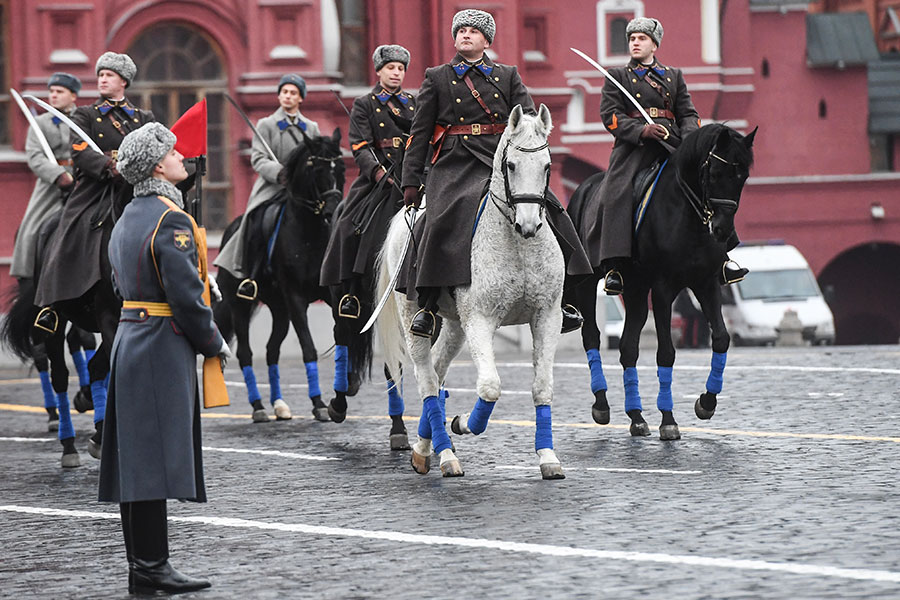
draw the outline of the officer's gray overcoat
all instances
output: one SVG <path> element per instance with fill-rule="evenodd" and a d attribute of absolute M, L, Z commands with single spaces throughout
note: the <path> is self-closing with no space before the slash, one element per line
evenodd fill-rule
<path fill-rule="evenodd" d="M 183 211 L 172 209 L 156 196 L 137 197 L 127 206 L 112 232 L 108 251 L 115 287 L 122 299 L 169 303 L 172 317 L 149 316 L 141 308 L 123 309 L 112 350 L 110 382 L 103 437 L 99 493 L 99 501 L 128 502 L 173 498 L 206 501 L 202 464 L 196 354 L 215 356 L 220 350 L 223 340 L 213 321 L 212 311 L 202 301 L 203 285 L 199 277 L 197 249 L 190 219 Z"/>

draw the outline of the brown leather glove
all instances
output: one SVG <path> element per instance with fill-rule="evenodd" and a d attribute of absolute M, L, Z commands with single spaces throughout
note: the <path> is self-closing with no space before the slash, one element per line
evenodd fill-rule
<path fill-rule="evenodd" d="M 55 184 L 60 190 L 64 191 L 68 191 L 74 184 L 74 179 L 72 175 L 67 172 L 62 172 L 56 180 Z"/>
<path fill-rule="evenodd" d="M 421 201 L 421 196 L 419 192 L 419 188 L 413 186 L 403 187 L 404 199 L 404 203 L 406 207 L 412 206 L 418 209 Z"/>
<path fill-rule="evenodd" d="M 668 135 L 667 130 L 661 125 L 656 123 L 652 124 L 649 123 L 644 125 L 640 135 L 641 138 L 646 139 L 664 140 Z"/>

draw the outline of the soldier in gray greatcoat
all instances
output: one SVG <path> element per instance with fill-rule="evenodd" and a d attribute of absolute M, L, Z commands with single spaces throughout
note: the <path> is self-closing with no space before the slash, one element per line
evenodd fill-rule
<path fill-rule="evenodd" d="M 56 159 L 52 162 L 44 152 L 37 133 L 29 127 L 25 145 L 26 160 L 29 167 L 38 178 L 27 206 L 25 214 L 17 232 L 10 271 L 10 275 L 19 279 L 33 278 L 34 274 L 35 240 L 41 226 L 49 219 L 59 212 L 63 205 L 63 197 L 73 188 L 72 162 L 70 154 L 69 129 L 58 118 L 47 112 L 34 118 Z M 48 104 L 70 116 L 75 111 L 77 96 L 83 84 L 75 75 L 59 72 L 53 74 L 48 83 Z"/>
<path fill-rule="evenodd" d="M 511 110 L 520 103 L 526 112 L 535 113 L 534 104 L 515 67 L 494 62 L 484 52 L 493 41 L 496 27 L 493 17 L 485 11 L 470 9 L 456 12 L 451 28 L 457 54 L 449 63 L 428 69 L 421 87 L 409 145 L 404 159 L 402 184 L 405 204 L 418 206 L 423 189 L 428 200 L 424 227 L 406 257 L 411 269 L 397 287 L 413 297 L 417 294 L 420 309 L 409 328 L 413 334 L 430 338 L 434 331 L 437 302 L 441 289 L 471 283 L 470 260 L 471 239 L 479 202 L 492 171 L 494 155 Z M 546 217 L 560 244 L 570 276 L 591 273 L 588 261 L 571 221 L 556 198 L 548 192 Z M 572 306 L 565 308 L 563 327 L 566 331 L 579 327 L 582 319 Z M 430 162 L 429 178 L 424 182 L 425 165 Z"/>
<path fill-rule="evenodd" d="M 150 123 L 126 136 L 119 149 L 118 171 L 133 186 L 135 195 L 115 225 L 108 246 L 115 290 L 124 302 L 112 352 L 111 373 L 100 469 L 99 501 L 119 503 L 129 569 L 129 591 L 141 593 L 189 591 L 209 587 L 209 581 L 184 576 L 170 565 L 167 538 L 166 498 L 206 502 L 202 463 L 196 354 L 208 357 L 230 355 L 227 345 L 213 322 L 212 310 L 203 302 L 204 283 L 200 278 L 196 223 L 183 209 L 182 193 L 174 185 L 187 177 L 180 154 L 174 148 L 176 137 L 160 123 Z"/>
<path fill-rule="evenodd" d="M 321 135 L 317 123 L 301 114 L 299 108 L 306 96 L 307 88 L 305 80 L 297 74 L 286 74 L 281 78 L 278 88 L 279 107 L 273 114 L 258 120 L 256 127 L 259 137 L 254 135 L 251 148 L 251 165 L 258 175 L 250 194 L 246 209 L 238 229 L 220 250 L 213 264 L 225 269 L 235 277 L 242 279 L 236 294 L 240 299 L 255 300 L 258 290 L 256 279 L 262 261 L 256 260 L 256 264 L 249 264 L 254 257 L 248 256 L 248 236 L 252 234 L 249 224 L 252 211 L 275 198 L 284 190 L 283 179 L 283 166 L 294 149 L 304 143 L 304 135 L 311 138 Z M 266 143 L 278 159 L 274 160 L 266 148 Z"/>

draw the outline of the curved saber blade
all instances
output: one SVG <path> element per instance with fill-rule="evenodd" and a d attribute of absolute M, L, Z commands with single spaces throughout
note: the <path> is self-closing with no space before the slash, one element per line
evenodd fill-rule
<path fill-rule="evenodd" d="M 48 160 L 55 163 L 57 160 L 44 135 L 31 112 L 27 107 L 24 101 L 18 92 L 14 89 L 10 88 L 10 93 L 25 116 L 28 122 L 35 134 Z"/>
<path fill-rule="evenodd" d="M 413 226 L 415 222 L 417 214 L 417 209 L 413 207 L 408 210 L 406 217 L 407 225 L 407 233 L 404 246 L 389 285 L 385 290 L 380 300 L 373 310 L 372 314 L 369 319 L 360 331 L 360 333 L 364 333 L 370 329 L 374 324 L 378 316 L 383 309 L 394 290 L 402 270 L 413 233 Z"/>
<path fill-rule="evenodd" d="M 625 96 L 637 109 L 644 118 L 648 124 L 654 124 L 654 122 L 644 108 L 638 102 L 616 79 L 612 77 L 610 73 L 594 60 L 583 52 L 575 48 L 569 48 L 575 53 L 580 56 L 599 71 L 621 91 Z"/>
<path fill-rule="evenodd" d="M 98 153 L 103 154 L 103 152 L 97 144 L 85 132 L 66 115 L 46 102 L 32 95 L 26 95 L 23 97 L 34 102 L 58 118 L 80 137 L 93 150 Z"/>
<path fill-rule="evenodd" d="M 254 134 L 260 141 L 268 153 L 271 159 L 276 163 L 281 164 L 272 150 L 266 141 L 261 135 L 246 114 L 232 97 L 228 93 L 224 93 L 225 97 L 236 110 Z"/>

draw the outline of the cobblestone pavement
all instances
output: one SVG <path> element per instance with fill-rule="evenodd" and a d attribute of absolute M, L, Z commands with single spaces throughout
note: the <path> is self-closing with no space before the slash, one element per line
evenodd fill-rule
<path fill-rule="evenodd" d="M 649 598 L 900 598 L 900 504 L 897 500 L 900 444 L 900 347 L 731 349 L 718 411 L 709 423 L 693 416 L 693 402 L 706 380 L 708 351 L 679 351 L 673 389 L 683 440 L 660 442 L 653 352 L 645 353 L 639 364 L 645 409 L 654 436 L 638 439 L 628 436 L 620 368 L 615 353 L 603 350 L 614 423 L 598 427 L 591 422 L 589 379 L 583 354 L 558 355 L 555 372 L 554 443 L 568 477 L 562 481 L 542 481 L 534 452 L 529 356 L 503 356 L 500 371 L 506 389 L 483 436 L 453 437 L 466 477 L 444 480 L 437 469 L 422 477 L 411 471 L 408 452 L 390 452 L 383 383 L 366 384 L 350 405 L 350 416 L 342 425 L 312 420 L 302 365 L 282 366 L 282 386 L 296 415 L 292 421 L 252 425 L 238 368 L 229 366 L 233 406 L 204 412 L 204 445 L 209 504 L 169 502 L 172 561 L 188 573 L 209 575 L 214 585 L 197 598 Z M 82 467 L 65 471 L 59 467 L 60 445 L 46 432 L 39 385 L 34 374 L 23 370 L 0 373 L 0 449 L 4 458 L 0 488 L 0 597 L 126 598 L 126 568 L 116 507 L 95 502 L 99 464 L 85 452 L 91 414 L 75 415 Z M 474 403 L 474 367 L 463 359 L 450 369 L 448 415 L 469 411 Z M 408 429 L 414 434 L 420 407 L 407 384 Z M 321 362 L 322 388 L 330 388 L 331 366 Z"/>

